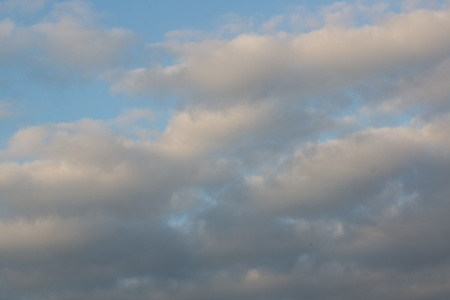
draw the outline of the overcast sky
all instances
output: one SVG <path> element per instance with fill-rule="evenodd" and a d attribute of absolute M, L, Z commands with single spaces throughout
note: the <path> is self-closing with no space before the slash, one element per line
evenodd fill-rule
<path fill-rule="evenodd" d="M 5 300 L 299 300 L 441 300 L 450 298 L 450 1 L 376 1 L 180 1 L 111 1 L 1 0 L 0 5 L 0 299 Z"/>

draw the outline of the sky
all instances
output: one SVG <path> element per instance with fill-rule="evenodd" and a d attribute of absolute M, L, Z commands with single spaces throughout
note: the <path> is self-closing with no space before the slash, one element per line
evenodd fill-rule
<path fill-rule="evenodd" d="M 6 300 L 222 300 L 341 300 L 441 300 L 450 298 L 450 84 L 450 1 L 376 1 L 205 1 L 113 1 L 1 0 L 0 5 L 0 298 Z"/>

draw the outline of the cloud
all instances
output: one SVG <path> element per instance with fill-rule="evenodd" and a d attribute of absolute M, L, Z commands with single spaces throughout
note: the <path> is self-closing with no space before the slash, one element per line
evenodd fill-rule
<path fill-rule="evenodd" d="M 394 14 L 372 25 L 344 27 L 329 25 L 307 33 L 295 34 L 280 32 L 269 35 L 245 33 L 229 40 L 221 39 L 206 39 L 202 41 L 181 43 L 167 43 L 164 47 L 175 56 L 175 63 L 171 65 L 137 69 L 126 72 L 113 87 L 113 91 L 123 91 L 134 93 L 162 92 L 183 94 L 190 93 L 194 95 L 190 100 L 205 103 L 233 103 L 242 99 L 258 99 L 283 95 L 285 99 L 295 97 L 300 101 L 308 95 L 327 92 L 334 93 L 342 88 L 355 89 L 366 82 L 388 77 L 395 78 L 408 76 L 416 70 L 433 66 L 447 59 L 450 45 L 446 28 L 450 27 L 450 19 L 448 11 L 435 11 L 417 10 L 409 13 Z"/>
<path fill-rule="evenodd" d="M 33 25 L 25 26 L 10 19 L 4 19 L 0 21 L 0 40 L 3 46 L 0 52 L 0 63 L 7 65 L 17 65 L 32 66 L 39 69 L 43 73 L 62 68 L 68 68 L 89 73 L 96 73 L 110 67 L 116 67 L 137 40 L 137 36 L 130 31 L 122 28 L 104 28 L 97 23 L 98 16 L 86 2 L 79 1 L 52 4 L 52 10 L 49 15 Z"/>
<path fill-rule="evenodd" d="M 446 83 L 449 76 L 448 67 L 450 60 L 446 59 L 436 65 L 398 79 L 385 96 L 385 98 L 379 108 L 390 113 L 395 113 L 406 110 L 412 107 L 420 107 L 425 115 L 434 115 L 448 111 L 447 96 L 449 91 Z"/>
<path fill-rule="evenodd" d="M 352 20 L 356 8 L 340 3 L 321 11 L 324 27 L 301 33 L 278 32 L 275 28 L 290 18 L 277 16 L 264 25 L 265 34 L 243 33 L 230 40 L 196 32 L 174 32 L 162 46 L 177 55 L 173 65 L 131 70 L 124 75 L 114 88 L 132 93 L 162 92 L 181 96 L 178 104 L 169 112 L 166 126 L 154 124 L 158 113 L 148 109 L 129 109 L 109 121 L 87 118 L 72 122 L 39 124 L 19 129 L 0 151 L 0 293 L 5 300 L 28 298 L 35 300 L 108 299 L 347 299 L 446 299 L 450 294 L 448 206 L 450 163 L 450 143 L 447 78 L 450 14 L 445 10 L 412 10 L 407 13 L 389 13 L 365 27 Z M 0 22 L 0 38 L 6 43 L 0 55 L 16 57 L 14 50 L 38 45 L 44 58 L 51 53 L 64 67 L 89 68 L 91 63 L 107 68 L 117 53 L 102 48 L 111 45 L 119 47 L 129 35 L 97 26 L 97 16 L 85 2 L 56 3 L 47 19 L 27 28 L 7 19 Z M 36 32 L 46 41 L 41 44 L 28 35 Z M 92 39 L 102 42 L 95 47 L 86 48 Z M 197 42 L 179 41 L 192 36 Z M 106 62 L 97 56 L 105 50 Z"/>
<path fill-rule="evenodd" d="M 442 131 L 448 121 L 448 117 L 437 124 L 430 124 L 421 130 L 414 129 L 407 127 L 371 129 L 352 135 L 344 139 L 329 141 L 322 144 L 308 147 L 286 159 L 279 168 L 272 171 L 268 170 L 265 176 L 252 176 L 248 178 L 248 184 L 252 192 L 255 203 L 272 210 L 278 210 L 295 215 L 295 211 L 310 217 L 313 213 L 328 214 L 326 210 L 331 209 L 331 214 L 335 213 L 337 209 L 349 212 L 347 205 L 353 206 L 356 202 L 364 207 L 364 201 L 372 201 L 372 197 L 387 187 L 383 183 L 399 180 L 411 173 L 417 172 L 422 173 L 420 160 L 424 160 L 432 164 L 431 156 L 437 165 L 445 156 L 445 150 L 448 146 Z"/>
<path fill-rule="evenodd" d="M 70 299 L 82 295 L 88 299 L 129 296 L 138 298 L 151 295 L 174 299 L 205 299 L 222 295 L 239 299 L 299 295 L 327 299 L 337 292 L 349 299 L 357 299 L 368 290 L 373 290 L 373 300 L 381 296 L 408 300 L 412 284 L 422 287 L 424 294 L 416 299 L 439 297 L 446 293 L 446 280 L 439 284 L 417 278 L 429 278 L 427 274 L 445 274 L 448 249 L 447 230 L 442 227 L 448 213 L 446 201 L 448 169 L 448 115 L 424 126 L 370 129 L 320 144 L 302 146 L 280 161 L 274 158 L 265 162 L 266 167 L 244 164 L 248 157 L 229 151 L 230 144 L 240 144 L 251 136 L 267 117 L 264 111 L 255 119 L 242 119 L 241 115 L 247 115 L 246 108 L 238 107 L 228 112 L 195 112 L 191 117 L 186 111 L 173 115 L 166 130 L 155 140 L 130 140 L 110 129 L 111 123 L 91 120 L 25 129 L 14 136 L 2 156 L 32 159 L 26 162 L 5 161 L 0 165 L 3 221 L 0 228 L 4 232 L 2 258 L 9 262 L 0 275 L 12 290 L 8 295 L 20 295 L 25 290 L 42 298 L 52 295 L 58 299 Z M 173 142 L 190 136 L 179 145 Z"/>

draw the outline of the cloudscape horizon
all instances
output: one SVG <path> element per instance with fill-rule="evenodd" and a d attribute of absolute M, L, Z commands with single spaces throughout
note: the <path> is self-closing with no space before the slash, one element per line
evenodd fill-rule
<path fill-rule="evenodd" d="M 5 0 L 0 3 L 0 243 L 0 298 L 6 300 L 146 300 L 257 300 L 362 300 L 450 300 L 450 17 L 450 1 L 239 1 L 218 2 L 201 0 L 187 1 L 109 1 Z"/>

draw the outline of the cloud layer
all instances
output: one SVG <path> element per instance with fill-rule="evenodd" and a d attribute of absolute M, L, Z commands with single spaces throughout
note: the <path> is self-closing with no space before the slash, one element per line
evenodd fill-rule
<path fill-rule="evenodd" d="M 317 15 L 319 27 L 302 33 L 276 28 L 288 16 L 278 16 L 258 29 L 227 38 L 204 33 L 197 41 L 169 40 L 149 47 L 150 51 L 166 51 L 175 57 L 170 65 L 158 65 L 105 75 L 112 82 L 112 90 L 133 94 L 170 95 L 180 97 L 164 129 L 153 125 L 153 111 L 132 109 L 112 120 L 83 119 L 75 122 L 42 124 L 18 130 L 0 151 L 0 297 L 5 300 L 22 299 L 42 300 L 171 299 L 320 299 L 447 299 L 450 295 L 449 189 L 450 167 L 450 114 L 448 81 L 450 12 L 442 6 L 432 10 L 409 5 L 410 11 L 392 13 L 381 8 L 342 4 L 326 7 Z M 9 20 L 0 21 L 0 62 L 4 64 L 37 46 L 40 60 L 51 56 L 54 64 L 75 70 L 96 69 L 96 75 L 115 65 L 135 34 L 123 29 L 99 28 L 87 3 L 77 2 L 56 4 L 49 19 L 27 28 Z M 347 12 L 377 15 L 373 24 L 360 24 L 347 16 Z"/>

